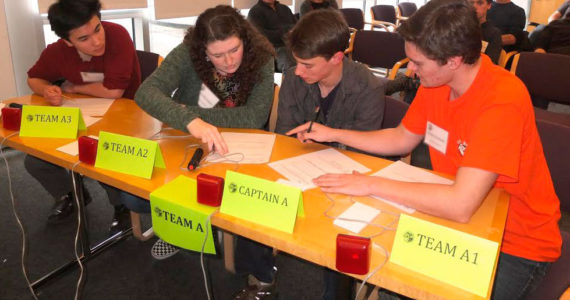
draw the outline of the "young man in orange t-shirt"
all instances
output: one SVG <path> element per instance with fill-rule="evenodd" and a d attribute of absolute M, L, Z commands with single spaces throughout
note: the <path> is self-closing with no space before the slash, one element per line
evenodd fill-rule
<path fill-rule="evenodd" d="M 513 75 L 493 64 L 487 56 L 480 54 L 481 38 L 477 17 L 468 3 L 458 0 L 434 0 L 429 2 L 397 29 L 404 38 L 406 53 L 410 60 L 409 68 L 420 77 L 421 86 L 403 121 L 397 128 L 363 132 L 333 129 L 314 123 L 311 132 L 307 132 L 309 124 L 302 125 L 287 133 L 294 134 L 302 141 L 338 142 L 364 151 L 386 155 L 398 155 L 411 152 L 423 139 L 430 147 L 430 155 L 434 170 L 457 176 L 453 185 L 411 183 L 355 174 L 349 175 L 327 174 L 313 180 L 323 191 L 356 195 L 376 195 L 393 200 L 427 213 L 459 222 L 468 222 L 493 186 L 503 188 L 510 194 L 509 209 L 493 293 L 493 299 L 520 299 L 532 291 L 542 279 L 549 264 L 560 256 L 562 242 L 557 222 L 560 218 L 559 201 L 554 190 L 535 123 L 534 113 L 528 92 L 522 82 Z"/>

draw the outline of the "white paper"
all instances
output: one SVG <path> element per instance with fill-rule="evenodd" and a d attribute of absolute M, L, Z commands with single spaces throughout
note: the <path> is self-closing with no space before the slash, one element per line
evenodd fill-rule
<path fill-rule="evenodd" d="M 207 158 L 207 162 L 223 162 L 234 161 L 241 164 L 261 164 L 269 162 L 275 140 L 275 134 L 258 134 L 246 133 L 222 132 L 221 135 L 228 147 L 228 153 L 223 156 L 215 153 Z"/>
<path fill-rule="evenodd" d="M 434 183 L 435 184 L 446 184 L 451 185 L 454 181 L 434 174 L 425 170 L 424 169 L 409 165 L 401 161 L 397 161 L 371 175 L 400 181 L 409 182 Z M 415 212 L 415 209 L 405 206 L 377 196 L 371 196 L 374 198 L 380 200 L 397 208 L 409 214 Z"/>
<path fill-rule="evenodd" d="M 334 224 L 355 233 L 358 233 L 368 225 L 380 212 L 378 209 L 356 202 L 335 219 Z M 342 220 L 341 219 L 359 220 L 364 222 Z"/>
<path fill-rule="evenodd" d="M 64 99 L 62 107 L 75 107 L 80 108 L 86 127 L 88 127 L 100 120 L 107 111 L 114 101 L 114 99 L 100 98 L 73 98 L 69 99 Z"/>
<path fill-rule="evenodd" d="M 56 149 L 57 150 L 59 151 L 73 156 L 77 156 L 79 152 L 78 147 L 78 140 L 75 140 L 75 141 L 68 144 L 62 146 Z M 90 135 L 89 137 L 99 140 L 97 136 Z"/>
<path fill-rule="evenodd" d="M 294 182 L 280 178 L 275 182 L 282 184 L 294 187 L 301 189 L 301 191 L 304 191 L 311 188 L 311 186 L 305 185 L 301 183 L 295 182 Z"/>
<path fill-rule="evenodd" d="M 316 187 L 311 180 L 319 176 L 330 173 L 336 173 L 351 174 L 354 170 L 361 173 L 365 173 L 371 170 L 345 155 L 334 149 L 331 148 L 314 152 L 267 164 L 290 181 L 302 184 L 311 188 Z"/>

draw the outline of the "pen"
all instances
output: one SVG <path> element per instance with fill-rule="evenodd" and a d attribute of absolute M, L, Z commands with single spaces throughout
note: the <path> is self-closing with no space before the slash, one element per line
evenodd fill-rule
<path fill-rule="evenodd" d="M 190 161 L 189 162 L 187 167 L 189 171 L 195 170 L 198 166 L 201 160 L 203 153 L 203 149 L 201 148 L 197 148 L 194 153 Z"/>
<path fill-rule="evenodd" d="M 309 125 L 309 129 L 308 127 L 307 133 L 310 133 L 312 129 L 313 123 L 316 122 L 319 116 L 320 112 L 320 106 L 317 106 L 315 110 L 315 116 L 313 120 L 312 119 Z"/>

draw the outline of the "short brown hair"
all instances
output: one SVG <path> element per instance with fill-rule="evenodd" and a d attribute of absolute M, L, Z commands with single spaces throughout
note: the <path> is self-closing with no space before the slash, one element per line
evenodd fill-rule
<path fill-rule="evenodd" d="M 465 0 L 432 0 L 422 7 L 398 28 L 397 30 L 407 42 L 411 42 L 417 47 L 429 58 L 436 61 L 442 65 L 446 63 L 449 58 L 458 56 L 462 57 L 464 63 L 468 64 L 472 64 L 476 62 L 480 56 L 482 35 L 478 19 L 475 11 L 471 5 Z"/>
<path fill-rule="evenodd" d="M 328 60 L 337 52 L 343 52 L 348 46 L 350 35 L 349 28 L 343 17 L 338 11 L 330 9 L 323 9 L 321 10 L 314 10 L 304 15 L 294 27 L 288 35 L 287 44 L 294 55 L 300 58 L 308 59 L 320 56 Z"/>

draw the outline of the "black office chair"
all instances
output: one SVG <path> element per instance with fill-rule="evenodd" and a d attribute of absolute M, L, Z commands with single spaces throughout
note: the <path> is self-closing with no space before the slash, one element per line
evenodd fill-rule
<path fill-rule="evenodd" d="M 145 79 L 152 74 L 157 67 L 159 67 L 163 59 L 159 54 L 154 53 L 140 50 L 136 50 L 139 62 L 141 73 L 141 82 L 145 80 Z"/>
<path fill-rule="evenodd" d="M 372 19 L 371 24 L 373 27 L 373 29 L 376 28 L 384 29 L 386 31 L 393 31 L 397 28 L 397 24 L 396 9 L 393 5 L 375 5 L 370 8 Z"/>
<path fill-rule="evenodd" d="M 357 8 L 343 8 L 338 10 L 341 12 L 345 19 L 349 27 L 354 30 L 360 30 L 364 29 L 364 16 L 363 11 Z"/>
<path fill-rule="evenodd" d="M 398 22 L 397 26 L 398 25 L 403 21 L 407 20 L 407 19 L 417 11 L 417 7 L 415 3 L 411 2 L 401 2 L 397 4 L 398 12 L 398 17 L 397 15 Z"/>
<path fill-rule="evenodd" d="M 409 61 L 406 57 L 403 38 L 397 33 L 381 31 L 361 30 L 356 32 L 350 57 L 354 60 L 368 65 L 374 73 L 383 75 L 389 79 L 394 79 L 397 72 L 402 67 Z"/>

